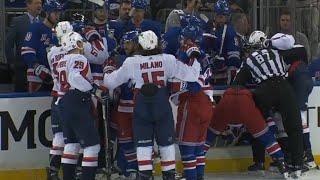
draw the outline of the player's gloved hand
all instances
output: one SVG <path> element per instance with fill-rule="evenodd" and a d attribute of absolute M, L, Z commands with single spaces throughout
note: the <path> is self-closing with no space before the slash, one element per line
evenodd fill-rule
<path fill-rule="evenodd" d="M 116 71 L 116 67 L 112 66 L 105 66 L 103 69 L 103 73 L 106 74 L 104 73 L 108 74 L 112 73 L 115 69 Z"/>
<path fill-rule="evenodd" d="M 199 83 L 195 82 L 187 82 L 187 87 L 186 88 L 189 92 L 194 93 L 199 93 L 197 92 L 201 91 L 201 85 Z"/>
<path fill-rule="evenodd" d="M 262 43 L 263 48 L 270 48 L 272 46 L 272 42 L 271 39 L 264 39 Z"/>
<path fill-rule="evenodd" d="M 108 96 L 107 90 L 98 85 L 94 83 L 92 85 L 93 88 L 91 89 L 90 93 L 96 97 L 101 101 L 104 103 L 107 100 Z"/>
<path fill-rule="evenodd" d="M 222 72 L 226 70 L 227 68 L 225 61 L 225 58 L 220 56 L 216 56 L 213 58 L 212 67 L 213 67 L 212 71 L 215 72 Z"/>
<path fill-rule="evenodd" d="M 89 27 L 85 27 L 84 32 L 84 33 L 86 40 L 90 42 L 90 43 L 96 40 L 100 40 L 101 38 L 101 36 L 95 28 L 91 26 L 87 26 Z"/>
<path fill-rule="evenodd" d="M 193 47 L 189 47 L 186 51 L 187 56 L 190 58 L 194 58 L 199 59 L 199 58 L 201 55 L 200 49 L 196 46 L 191 46 Z"/>
<path fill-rule="evenodd" d="M 51 84 L 53 81 L 50 71 L 50 70 L 43 65 L 37 64 L 35 64 L 34 69 L 34 74 L 42 79 L 44 83 L 49 84 Z"/>

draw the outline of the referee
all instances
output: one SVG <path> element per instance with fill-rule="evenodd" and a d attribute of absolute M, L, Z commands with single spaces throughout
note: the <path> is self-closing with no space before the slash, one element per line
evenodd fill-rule
<path fill-rule="evenodd" d="M 301 118 L 293 89 L 287 80 L 285 80 L 286 73 L 285 64 L 281 56 L 279 55 L 278 50 L 282 50 L 291 49 L 294 44 L 294 40 L 293 36 L 279 33 L 275 35 L 269 40 L 266 39 L 266 35 L 260 31 L 254 31 L 250 36 L 249 43 L 253 48 L 248 57 L 243 63 L 237 74 L 233 84 L 236 85 L 245 85 L 247 81 L 252 79 L 257 82 L 257 87 L 254 93 L 254 96 L 256 104 L 264 114 L 266 116 L 270 109 L 274 107 L 279 110 L 283 117 L 283 123 L 288 136 L 289 148 L 292 152 L 292 161 L 294 168 L 293 177 L 300 177 L 303 163 L 303 142 Z"/>

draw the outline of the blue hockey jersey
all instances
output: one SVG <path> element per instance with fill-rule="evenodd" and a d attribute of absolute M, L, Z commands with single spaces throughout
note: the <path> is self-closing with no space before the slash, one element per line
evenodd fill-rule
<path fill-rule="evenodd" d="M 49 66 L 47 58 L 47 48 L 49 48 L 53 46 L 58 45 L 58 40 L 56 36 L 53 32 L 52 29 L 47 26 L 42 22 L 38 22 L 40 23 L 35 23 L 31 24 L 27 33 L 26 34 L 25 39 L 23 45 L 21 49 L 21 53 L 23 60 L 28 67 L 29 68 L 33 68 L 36 63 L 43 65 L 45 65 L 49 70 Z"/>
<path fill-rule="evenodd" d="M 177 55 L 176 54 L 176 53 L 180 46 L 179 39 L 179 38 L 181 34 L 181 27 L 172 27 L 174 28 L 170 28 L 162 37 L 162 44 L 163 52 L 167 54 Z"/>
<path fill-rule="evenodd" d="M 100 34 L 103 37 L 107 37 L 107 36 L 111 38 L 113 37 L 118 41 L 116 42 L 120 42 L 120 41 L 124 33 L 124 28 L 123 24 L 119 22 L 114 20 L 111 20 L 104 24 L 93 24 L 93 25 Z"/>
<path fill-rule="evenodd" d="M 227 27 L 225 36 L 223 44 L 222 52 L 220 56 L 225 58 L 226 62 L 226 64 L 229 68 L 231 66 L 239 68 L 241 64 L 240 55 L 239 39 L 238 38 L 235 30 L 232 25 L 228 24 L 227 23 Z M 222 38 L 224 26 L 217 28 L 215 33 L 216 39 L 214 42 L 213 51 L 217 54 L 215 55 L 219 55 L 220 48 L 222 43 Z"/>

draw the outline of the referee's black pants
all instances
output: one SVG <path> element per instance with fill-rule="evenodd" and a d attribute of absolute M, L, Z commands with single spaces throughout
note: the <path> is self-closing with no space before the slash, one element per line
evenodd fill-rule
<path fill-rule="evenodd" d="M 254 96 L 256 104 L 262 111 L 266 115 L 268 114 L 269 110 L 273 107 L 280 111 L 283 120 L 283 124 L 288 136 L 289 149 L 292 154 L 292 162 L 294 166 L 303 166 L 303 137 L 302 130 L 301 117 L 297 102 L 294 91 L 288 81 L 280 77 L 274 77 L 276 78 L 271 78 L 259 84 L 254 93 Z"/>

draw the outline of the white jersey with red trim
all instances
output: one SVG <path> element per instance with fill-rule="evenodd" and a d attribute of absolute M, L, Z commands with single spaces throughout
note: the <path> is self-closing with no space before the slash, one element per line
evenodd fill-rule
<path fill-rule="evenodd" d="M 87 60 L 83 55 L 79 54 L 67 54 L 59 61 L 56 70 L 57 68 L 58 77 L 60 85 L 61 83 L 60 91 L 62 95 L 68 91 L 70 89 L 77 89 L 83 92 L 86 92 L 92 89 L 92 84 L 91 86 L 92 81 L 93 81 L 89 64 Z"/>
<path fill-rule="evenodd" d="M 105 62 L 105 60 L 109 58 L 109 54 L 108 49 L 107 42 L 105 38 L 104 37 L 102 41 L 99 40 L 91 42 L 93 43 L 85 42 L 84 43 L 84 55 L 87 59 L 90 64 L 94 64 L 101 65 Z"/>
<path fill-rule="evenodd" d="M 84 56 L 87 58 L 90 65 L 91 70 L 94 82 L 95 83 L 99 85 L 102 84 L 103 78 L 103 66 L 105 62 L 109 57 L 109 51 L 107 41 L 104 37 L 101 42 L 101 40 L 96 40 L 90 43 L 88 42 L 87 41 L 84 45 Z"/>
<path fill-rule="evenodd" d="M 64 56 L 64 55 L 68 53 L 62 49 L 64 48 L 61 46 L 55 46 L 51 47 L 47 55 L 47 57 L 51 72 L 51 77 L 52 75 L 54 85 L 53 86 L 52 90 L 52 94 L 53 96 L 57 96 L 61 93 L 57 93 L 60 91 L 60 84 L 58 80 L 58 74 L 56 68 L 58 64 L 58 63 Z"/>
<path fill-rule="evenodd" d="M 105 74 L 104 79 L 104 85 L 109 89 L 113 89 L 126 82 L 130 79 L 135 83 L 135 88 L 140 89 L 144 84 L 149 83 L 154 83 L 159 87 L 163 87 L 167 86 L 168 79 L 172 78 L 176 78 L 185 81 L 193 82 L 197 81 L 199 76 L 200 70 L 200 65 L 198 62 L 194 62 L 192 66 L 189 66 L 177 60 L 173 55 L 165 54 L 160 54 L 156 55 L 148 56 L 143 56 L 139 55 L 127 58 L 119 69 L 115 71 L 110 74 Z"/>

